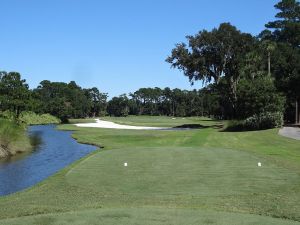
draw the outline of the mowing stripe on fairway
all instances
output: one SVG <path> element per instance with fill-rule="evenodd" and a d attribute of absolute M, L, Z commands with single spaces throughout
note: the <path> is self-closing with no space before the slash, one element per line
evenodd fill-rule
<path fill-rule="evenodd" d="M 162 225 L 160 224 L 169 225 L 203 225 L 299 225 L 300 223 L 293 221 L 279 219 L 263 216 L 237 213 L 215 212 L 203 210 L 183 209 L 144 208 L 118 208 L 114 209 L 98 209 L 78 211 L 65 213 L 40 215 L 16 218 L 12 219 L 0 220 L 0 225 L 19 225 L 23 224 L 38 225 L 97 225 L 101 224 L 106 225 L 113 225 L 117 224 L 128 225 Z"/>

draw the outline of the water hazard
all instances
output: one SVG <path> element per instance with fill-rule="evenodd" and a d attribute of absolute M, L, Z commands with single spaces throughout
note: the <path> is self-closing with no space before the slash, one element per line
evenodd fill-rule
<path fill-rule="evenodd" d="M 81 144 L 77 142 L 71 137 L 72 131 L 62 131 L 56 130 L 54 125 L 39 125 L 37 126 L 30 126 L 28 129 L 29 134 L 35 146 L 33 152 L 20 154 L 16 156 L 0 160 L 0 195 L 7 195 L 27 188 L 32 186 L 57 172 L 68 165 L 97 149 L 97 147 L 91 145 Z"/>

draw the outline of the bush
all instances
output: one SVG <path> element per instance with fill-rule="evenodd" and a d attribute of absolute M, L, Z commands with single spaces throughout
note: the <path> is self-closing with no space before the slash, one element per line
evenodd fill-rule
<path fill-rule="evenodd" d="M 15 113 L 14 113 L 10 111 L 6 110 L 7 111 L 0 112 L 0 117 L 2 118 L 10 121 L 14 121 L 16 117 Z"/>
<path fill-rule="evenodd" d="M 282 113 L 278 112 L 273 113 L 269 112 L 265 112 L 267 113 L 262 113 L 258 115 L 254 115 L 244 120 L 240 121 L 230 121 L 226 129 L 226 131 L 244 131 L 259 130 L 277 128 L 282 126 L 283 124 L 283 117 Z"/>
<path fill-rule="evenodd" d="M 33 112 L 29 111 L 25 111 L 20 114 L 19 118 L 16 118 L 15 112 L 14 114 L 13 112 L 6 110 L 8 111 L 0 112 L 0 118 L 6 119 L 6 120 L 18 123 L 19 125 L 23 124 L 24 125 L 31 125 L 50 124 L 57 124 L 61 123 L 61 120 L 56 117 L 49 114 L 37 114 Z"/>
<path fill-rule="evenodd" d="M 20 116 L 19 121 L 28 125 L 32 125 L 47 124 L 57 124 L 61 122 L 58 118 L 49 114 L 44 114 L 40 115 L 33 112 L 22 112 L 22 113 Z"/>
<path fill-rule="evenodd" d="M 256 130 L 269 129 L 273 128 L 280 127 L 283 125 L 283 118 L 282 114 L 278 112 L 274 113 L 266 112 L 268 113 L 262 113 L 258 115 L 255 115 L 251 117 L 249 117 L 245 120 L 244 121 L 244 127 L 249 130 Z"/>
<path fill-rule="evenodd" d="M 236 118 L 250 120 L 249 122 L 255 120 L 259 121 L 261 117 L 273 117 L 278 112 L 283 112 L 284 110 L 285 99 L 277 90 L 273 82 L 273 80 L 268 77 L 259 77 L 252 80 L 243 79 L 238 83 L 237 96 L 238 100 L 237 103 Z M 274 115 L 260 115 L 266 113 L 264 112 L 269 112 Z M 257 119 L 252 115 L 256 115 Z M 253 116 L 254 118 L 249 119 Z"/>
<path fill-rule="evenodd" d="M 16 154 L 16 153 L 21 151 L 25 151 L 31 148 L 30 141 L 26 133 L 26 131 L 24 127 L 19 125 L 15 122 L 0 118 L 0 158 L 3 157 Z"/>
<path fill-rule="evenodd" d="M 8 120 L 1 119 L 0 122 L 0 143 L 2 148 L 6 149 L 11 142 L 16 141 L 19 135 L 20 131 L 20 129 L 17 124 Z"/>

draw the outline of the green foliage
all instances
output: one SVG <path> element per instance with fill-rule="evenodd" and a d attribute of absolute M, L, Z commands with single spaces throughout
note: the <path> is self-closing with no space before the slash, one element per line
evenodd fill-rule
<path fill-rule="evenodd" d="M 28 111 L 26 112 L 22 112 L 22 113 L 19 118 L 19 121 L 25 124 L 30 125 L 48 124 L 58 124 L 62 122 L 57 118 L 56 117 L 49 114 L 42 114 L 40 115 L 33 112 Z"/>
<path fill-rule="evenodd" d="M 15 113 L 16 117 L 17 118 L 18 118 L 21 112 L 25 109 L 30 97 L 30 94 L 26 80 L 21 79 L 21 75 L 19 73 L 15 72 L 10 72 L 8 73 L 4 72 L 0 72 L 0 108 L 2 111 L 7 110 L 9 110 Z"/>
<path fill-rule="evenodd" d="M 194 116 L 209 115 L 214 115 L 214 111 L 219 106 L 215 100 L 215 96 L 205 90 L 194 90 L 190 91 L 186 90 L 181 90 L 177 88 L 173 89 L 167 88 L 162 89 L 157 87 L 154 88 L 141 88 L 133 93 L 130 93 L 130 98 L 124 95 L 118 98 L 114 98 L 109 102 L 107 110 L 110 115 L 126 115 L 120 112 L 120 107 L 125 109 L 125 111 L 128 110 L 127 114 L 132 115 L 145 115 L 158 116 L 158 115 L 186 117 Z M 124 106 L 119 106 L 120 102 L 121 101 L 123 105 L 127 105 L 127 109 L 124 108 Z"/>
<path fill-rule="evenodd" d="M 7 149 L 9 145 L 12 142 L 17 140 L 20 130 L 19 126 L 15 123 L 7 120 L 0 119 L 0 137 L 1 147 L 5 149 Z"/>
<path fill-rule="evenodd" d="M 282 113 L 278 112 L 264 112 L 266 113 L 256 114 L 254 115 L 245 119 L 245 120 L 238 121 L 234 120 L 229 122 L 225 130 L 228 131 L 247 131 L 260 130 L 276 128 L 282 127 L 283 123 L 283 117 Z"/>
<path fill-rule="evenodd" d="M 141 88 L 133 93 L 130 94 L 131 99 L 129 99 L 129 114 L 134 115 L 149 115 L 153 116 L 155 115 L 178 116 L 196 116 L 205 115 L 213 115 L 212 110 L 212 102 L 210 94 L 205 91 L 201 90 L 198 91 L 196 90 L 189 91 L 185 90 L 181 90 L 177 88 L 173 89 L 168 88 L 161 89 L 156 87 L 154 88 Z"/>
<path fill-rule="evenodd" d="M 205 30 L 201 31 L 195 36 L 187 36 L 189 48 L 185 43 L 177 44 L 175 49 L 172 50 L 171 56 L 168 57 L 166 61 L 171 63 L 172 67 L 182 70 L 185 76 L 187 76 L 192 84 L 197 80 L 201 80 L 206 83 L 213 81 L 218 84 L 221 78 L 224 77 L 227 83 L 228 103 L 230 103 L 233 110 L 235 109 L 236 99 L 236 87 L 240 77 L 240 66 L 243 62 L 246 55 L 254 47 L 255 39 L 249 34 L 243 33 L 229 23 L 223 23 L 209 32 Z"/>
<path fill-rule="evenodd" d="M 269 40 L 278 43 L 274 53 L 272 67 L 273 65 L 273 76 L 275 77 L 276 87 L 286 95 L 287 101 L 285 115 L 285 119 L 289 122 L 295 122 L 295 103 L 296 101 L 300 102 L 300 48 L 300 3 L 296 0 L 282 0 L 276 4 L 275 8 L 280 11 L 276 15 L 276 20 L 265 25 L 269 29 L 261 32 L 268 35 L 262 35 L 262 41 Z"/>
<path fill-rule="evenodd" d="M 282 0 L 276 4 L 274 7 L 280 11 L 276 15 L 277 20 L 270 22 L 266 24 L 266 27 L 273 30 L 272 34 L 274 39 L 281 42 L 287 42 L 293 46 L 294 46 L 299 48 L 300 40 L 300 20 L 299 22 L 300 14 L 300 5 L 299 1 L 295 0 Z"/>
<path fill-rule="evenodd" d="M 237 103 L 236 118 L 244 119 L 253 115 L 258 115 L 266 112 L 277 113 L 275 112 L 283 113 L 284 109 L 285 100 L 283 96 L 277 91 L 274 85 L 273 80 L 269 77 L 258 77 L 254 79 L 244 79 L 240 81 L 237 87 L 237 97 L 238 101 Z"/>
<path fill-rule="evenodd" d="M 48 124 L 58 124 L 62 122 L 56 117 L 49 114 L 39 114 L 29 111 L 23 111 L 20 115 L 18 119 L 15 118 L 15 114 L 13 112 L 6 110 L 8 111 L 0 112 L 0 118 L 1 118 L 14 122 L 14 121 L 20 125 L 22 124 L 29 125 Z"/>
<path fill-rule="evenodd" d="M 15 113 L 12 112 L 8 110 L 4 111 L 1 112 L 0 110 L 0 120 L 1 118 L 11 121 L 15 121 L 16 117 Z"/>
<path fill-rule="evenodd" d="M 216 95 L 213 103 L 218 102 L 217 109 L 213 111 L 215 117 L 234 119 L 243 119 L 252 115 L 264 112 L 281 112 L 284 101 L 277 92 L 283 93 L 286 99 L 285 112 L 285 119 L 288 121 L 293 121 L 295 117 L 295 101 L 300 101 L 300 25 L 300 3 L 295 0 L 283 0 L 278 3 L 274 7 L 280 11 L 276 15 L 277 21 L 269 22 L 266 26 L 268 29 L 261 32 L 257 39 L 248 34 L 243 33 L 233 26 L 228 23 L 223 23 L 217 28 L 210 31 L 204 30 L 193 36 L 187 36 L 188 44 L 182 43 L 176 45 L 171 54 L 166 61 L 183 72 L 189 79 L 193 83 L 198 80 L 215 84 L 208 85 L 208 89 L 211 95 Z M 275 78 L 275 88 L 265 80 L 271 77 Z M 261 80 L 266 86 L 260 85 Z M 260 88 L 256 88 L 257 84 Z"/>
<path fill-rule="evenodd" d="M 129 110 L 129 101 L 128 97 L 124 94 L 125 95 L 121 95 L 118 97 L 111 98 L 113 99 L 109 101 L 108 104 L 107 110 L 109 115 L 112 116 L 118 116 L 116 117 L 124 116 L 128 116 Z"/>
<path fill-rule="evenodd" d="M 65 123 L 70 118 L 83 118 L 89 116 L 98 116 L 101 114 L 105 114 L 106 107 L 106 103 L 107 95 L 102 93 L 96 88 L 88 89 L 83 89 L 79 86 L 72 80 L 69 84 L 61 82 L 51 82 L 44 79 L 37 88 L 33 90 L 33 96 L 35 97 L 35 101 L 38 102 L 39 107 L 36 107 L 34 111 L 38 113 L 49 113 L 59 118 Z"/>
<path fill-rule="evenodd" d="M 281 127 L 283 124 L 283 117 L 281 113 L 280 112 L 276 112 L 270 113 L 272 112 L 265 112 L 267 113 L 262 113 L 258 115 L 255 115 L 246 119 L 245 118 L 244 124 L 245 128 L 251 130 L 258 130 L 276 128 Z"/>
<path fill-rule="evenodd" d="M 91 106 L 89 115 L 92 117 L 99 116 L 104 116 L 106 115 L 107 103 L 107 99 L 108 95 L 106 93 L 102 93 L 95 87 L 94 87 L 90 89 L 84 89 L 85 94 L 89 100 L 90 108 Z"/>
<path fill-rule="evenodd" d="M 199 80 L 203 80 L 208 82 L 212 81 L 218 82 L 220 78 L 224 75 L 229 78 L 237 75 L 236 67 L 246 52 L 248 52 L 254 41 L 253 37 L 249 34 L 243 33 L 229 23 L 222 23 L 218 28 L 214 28 L 211 32 L 204 30 L 193 36 L 187 36 L 189 48 L 187 48 L 185 43 L 177 44 L 175 49 L 172 50 L 172 54 L 168 57 L 166 61 L 172 64 L 173 67 L 182 70 L 186 76 L 190 79 L 191 82 Z"/>
<path fill-rule="evenodd" d="M 16 154 L 18 152 L 26 151 L 27 150 L 31 148 L 30 142 L 25 130 L 26 129 L 22 126 L 21 126 L 15 122 L 0 118 L 0 158 Z"/>

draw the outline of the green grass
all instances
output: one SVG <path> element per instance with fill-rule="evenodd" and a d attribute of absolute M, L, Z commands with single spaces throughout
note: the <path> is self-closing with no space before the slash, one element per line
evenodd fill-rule
<path fill-rule="evenodd" d="M 199 124 L 200 121 L 202 126 L 207 126 L 214 125 L 215 121 L 209 118 L 193 117 L 177 117 L 157 116 L 130 116 L 126 117 L 104 117 L 100 119 L 113 122 L 120 124 L 126 125 L 141 126 L 165 127 L 174 127 L 181 126 L 185 124 L 189 125 L 194 124 Z"/>
<path fill-rule="evenodd" d="M 166 117 L 128 117 L 128 122 L 123 118 L 109 118 L 115 121 L 122 119 L 125 124 L 142 125 L 155 125 L 160 121 L 169 126 L 177 126 L 188 123 L 205 125 L 203 129 L 176 131 L 149 131 L 79 128 L 72 125 L 61 125 L 60 129 L 75 130 L 73 136 L 81 142 L 101 145 L 105 148 L 95 152 L 34 187 L 19 193 L 0 198 L 0 224 L 52 224 L 192 224 L 232 224 L 236 225 L 249 224 L 300 224 L 300 149 L 298 141 L 278 136 L 278 129 L 255 132 L 221 132 L 217 129 L 218 121 L 188 118 L 182 124 Z M 262 162 L 263 167 L 257 167 L 257 162 Z M 123 166 L 123 162 L 128 162 L 128 167 Z"/>
<path fill-rule="evenodd" d="M 192 209 L 177 209 L 149 208 L 108 208 L 106 209 L 97 209 L 51 214 L 42 215 L 13 219 L 2 220 L 2 224 L 17 225 L 23 224 L 38 225 L 43 225 L 47 224 L 56 225 L 97 225 L 101 224 L 108 225 L 114 225 L 118 224 L 127 225 L 162 225 L 160 224 L 169 225 L 180 225 L 184 224 L 193 225 L 199 225 L 203 224 L 212 225 L 218 224 L 219 225 L 229 225 L 233 224 L 246 225 L 260 225 L 264 224 L 271 225 L 295 225 L 295 222 L 254 215 L 231 213 L 221 212 L 203 211 Z"/>
<path fill-rule="evenodd" d="M 32 125 L 47 124 L 58 124 L 62 122 L 57 118 L 56 117 L 49 114 L 42 114 L 40 115 L 33 112 L 28 111 L 26 112 L 22 112 L 22 114 L 20 116 L 19 120 L 24 123 L 28 125 Z"/>
<path fill-rule="evenodd" d="M 30 150 L 31 148 L 30 140 L 26 133 L 25 128 L 21 126 L 14 122 L 4 119 L 0 118 L 0 158 L 8 156 L 17 154 L 18 152 L 22 152 Z"/>
<path fill-rule="evenodd" d="M 70 124 L 85 123 L 95 123 L 96 122 L 95 119 L 91 118 L 87 119 L 69 119 L 68 122 Z"/>

